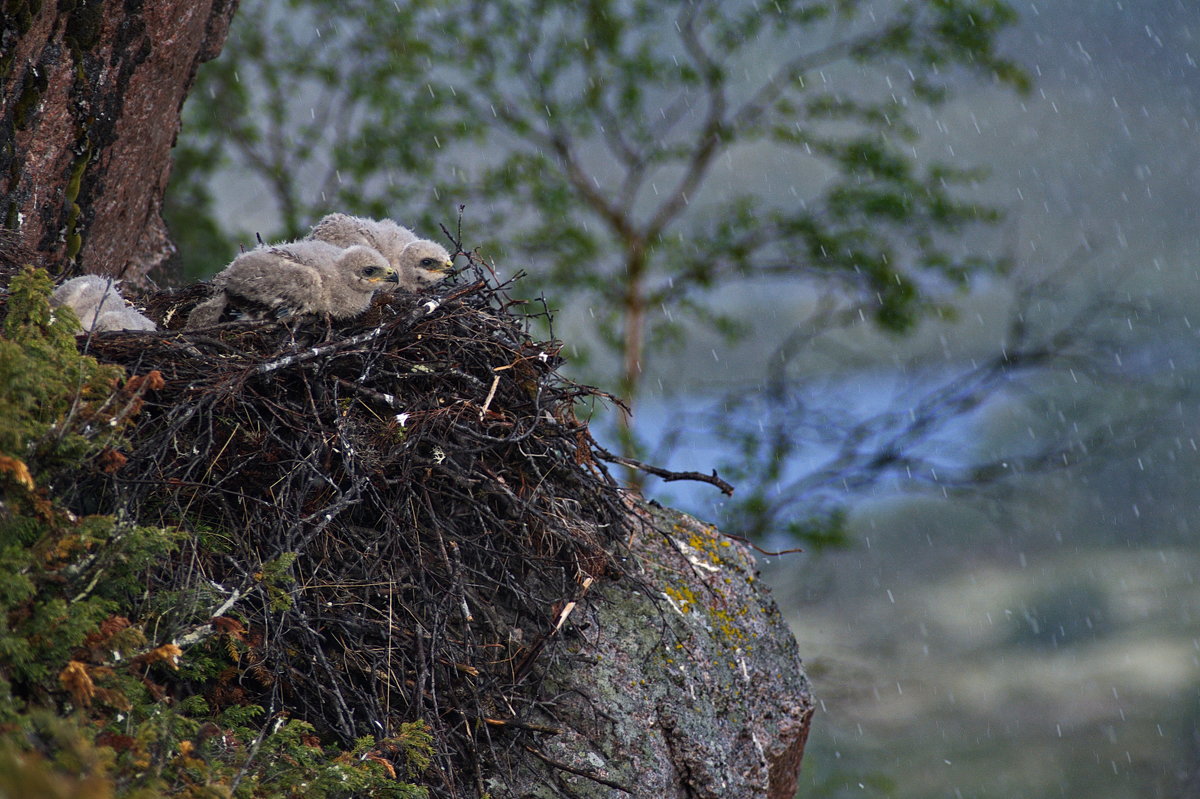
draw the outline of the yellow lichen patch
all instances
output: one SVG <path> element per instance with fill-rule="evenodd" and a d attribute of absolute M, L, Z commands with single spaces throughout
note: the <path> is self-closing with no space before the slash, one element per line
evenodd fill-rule
<path fill-rule="evenodd" d="M 673 524 L 673 531 L 679 539 L 697 552 L 701 553 L 716 564 L 744 569 L 748 564 L 738 557 L 739 551 L 732 542 L 723 536 L 715 526 L 697 523 L 685 525 L 679 523 Z"/>
<path fill-rule="evenodd" d="M 731 612 L 723 608 L 712 608 L 711 613 L 714 623 L 715 632 L 721 636 L 726 643 L 737 645 L 745 641 L 747 636 L 742 624 L 737 618 L 747 615 L 747 611 L 744 606 L 738 608 Z"/>
<path fill-rule="evenodd" d="M 716 527 L 686 518 L 671 523 L 672 534 L 680 553 L 693 567 L 693 573 L 702 578 L 712 590 L 707 592 L 671 587 L 664 592 L 678 610 L 695 612 L 703 619 L 704 625 L 715 644 L 742 655 L 749 653 L 759 634 L 751 630 L 750 618 L 759 615 L 756 606 L 728 601 L 734 584 L 755 581 L 753 561 L 744 548 L 722 535 Z"/>
<path fill-rule="evenodd" d="M 665 586 L 664 593 L 673 600 L 681 611 L 685 613 L 690 612 L 696 604 L 696 595 L 691 589 L 685 586 L 681 588 L 676 588 L 672 586 Z"/>

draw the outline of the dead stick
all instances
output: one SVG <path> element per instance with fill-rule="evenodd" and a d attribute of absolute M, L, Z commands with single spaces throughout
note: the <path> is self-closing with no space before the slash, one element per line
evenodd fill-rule
<path fill-rule="evenodd" d="M 752 548 L 765 556 L 774 557 L 804 552 L 803 548 L 792 548 L 774 551 L 763 549 L 747 538 L 729 533 L 721 532 L 723 536 L 743 544 Z"/>
<path fill-rule="evenodd" d="M 574 598 L 565 604 L 559 612 L 551 630 L 540 638 L 529 650 L 514 671 L 514 682 L 521 682 L 531 670 L 534 662 L 550 639 L 558 633 L 574 610 L 593 584 L 595 578 L 587 577 L 583 582 L 580 590 Z"/>
<path fill-rule="evenodd" d="M 491 386 L 484 403 L 479 413 L 479 418 L 481 422 L 484 419 L 486 414 L 495 395 L 500 379 L 500 375 L 496 373 Z"/>
<path fill-rule="evenodd" d="M 660 478 L 667 482 L 687 480 L 708 483 L 720 489 L 725 495 L 730 496 L 734 493 L 734 486 L 721 478 L 714 469 L 711 475 L 692 471 L 686 472 L 676 472 L 650 465 L 634 459 L 613 454 L 592 441 L 597 453 L 601 459 L 640 470 Z"/>
<path fill-rule="evenodd" d="M 253 369 L 253 373 L 264 374 L 282 368 L 324 356 L 342 349 L 366 342 L 376 338 L 383 334 L 385 327 L 381 325 L 367 332 L 320 347 L 309 348 L 302 352 L 287 356 L 259 365 Z M 414 315 L 414 320 L 419 317 L 421 315 Z"/>
<path fill-rule="evenodd" d="M 487 724 L 493 726 L 502 726 L 513 727 L 553 735 L 557 735 L 562 734 L 563 730 L 558 728 L 524 722 L 516 719 L 498 719 L 486 717 L 481 717 L 482 721 Z"/>
<path fill-rule="evenodd" d="M 350 389 L 359 394 L 366 397 L 383 403 L 395 410 L 403 410 L 403 407 L 399 400 L 393 395 L 377 391 L 376 390 L 350 381 L 339 377 L 336 380 L 338 384 Z"/>
<path fill-rule="evenodd" d="M 586 770 L 575 767 L 550 757 L 530 746 L 525 746 L 526 750 L 534 754 L 550 765 L 561 770 L 569 772 L 615 789 L 630 795 L 634 794 L 633 789 L 614 781 L 603 778 Z"/>
<path fill-rule="evenodd" d="M 437 310 L 447 300 L 460 295 L 461 291 L 440 301 L 433 300 L 413 310 L 401 321 L 378 326 L 369 331 L 319 347 L 315 347 L 259 365 L 252 370 L 255 374 L 262 374 L 327 355 L 331 353 L 373 340 L 394 328 L 400 326 L 408 327 Z"/>

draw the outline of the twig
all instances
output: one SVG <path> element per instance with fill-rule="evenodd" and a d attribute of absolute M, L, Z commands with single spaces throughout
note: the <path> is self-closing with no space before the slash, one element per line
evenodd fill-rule
<path fill-rule="evenodd" d="M 775 551 L 766 550 L 761 548 L 748 538 L 725 532 L 721 532 L 722 536 L 738 542 L 744 545 L 752 548 L 759 553 L 769 557 L 776 557 L 788 554 L 792 554 L 804 552 L 803 548 L 792 548 Z"/>
<path fill-rule="evenodd" d="M 213 627 L 211 621 L 195 628 L 189 632 L 177 637 L 175 642 L 181 647 L 188 647 L 205 639 L 212 633 Z M 234 589 L 231 595 L 217 608 L 211 614 L 210 618 L 216 618 L 224 615 L 237 602 L 243 597 L 242 589 Z"/>
<path fill-rule="evenodd" d="M 309 348 L 302 352 L 286 356 L 258 365 L 251 371 L 255 374 L 264 374 L 299 363 L 323 357 L 339 350 L 346 349 L 375 339 L 383 335 L 386 329 L 385 325 L 380 325 L 367 332 L 333 342 L 324 346 Z M 413 321 L 425 314 L 413 314 Z"/>
<path fill-rule="evenodd" d="M 481 717 L 482 721 L 490 726 L 511 727 L 552 735 L 557 735 L 562 734 L 563 730 L 559 728 L 525 722 L 515 719 L 499 719 L 487 717 Z"/>
<path fill-rule="evenodd" d="M 493 400 L 500 381 L 500 375 L 496 374 L 484 403 L 480 410 L 479 415 L 480 422 L 484 419 Z"/>
<path fill-rule="evenodd" d="M 615 789 L 630 795 L 634 794 L 633 789 L 614 781 L 599 776 L 589 771 L 572 766 L 564 762 L 550 757 L 531 746 L 526 745 L 525 749 L 556 768 L 588 779 L 595 782 Z"/>
<path fill-rule="evenodd" d="M 587 593 L 594 582 L 594 578 L 588 576 L 583 582 L 580 590 L 573 599 L 565 604 L 558 614 L 552 629 L 538 640 L 529 650 L 514 671 L 514 682 L 521 682 L 528 674 L 537 658 L 549 640 L 559 632 L 580 601 Z"/>
<path fill-rule="evenodd" d="M 339 377 L 336 380 L 338 384 L 350 389 L 363 396 L 383 403 L 395 410 L 403 410 L 403 405 L 394 395 L 381 392 Z"/>
<path fill-rule="evenodd" d="M 302 352 L 290 355 L 259 365 L 251 371 L 255 374 L 264 374 L 302 362 L 324 357 L 340 350 L 348 349 L 391 333 L 398 327 L 408 327 L 444 306 L 447 298 L 439 301 L 425 304 L 413 310 L 400 321 L 389 322 L 357 335 L 335 341 L 323 346 L 310 348 Z M 451 296 L 457 296 L 463 292 L 459 292 Z"/>
<path fill-rule="evenodd" d="M 282 723 L 283 714 L 273 714 L 263 725 L 251 746 L 246 758 L 242 766 L 231 782 L 230 789 L 230 795 L 234 795 L 241 781 L 248 772 L 251 765 L 257 756 L 268 730 L 273 724 L 277 725 Z"/>
<path fill-rule="evenodd" d="M 255 695 L 287 690 L 289 716 L 317 724 L 319 733 L 351 744 L 362 731 L 386 732 L 406 718 L 427 718 L 442 773 L 485 757 L 507 768 L 538 735 L 557 733 L 529 716 L 544 698 L 544 670 L 585 601 L 581 582 L 597 570 L 580 566 L 581 557 L 608 559 L 625 549 L 632 517 L 573 409 L 579 398 L 618 401 L 556 373 L 558 344 L 532 338 L 528 314 L 469 252 L 475 283 L 380 298 L 374 313 L 331 330 L 318 318 L 249 324 L 158 337 L 101 335 L 91 345 L 113 362 L 163 370 L 168 386 L 146 399 L 151 412 L 139 415 L 127 465 L 109 477 L 112 496 L 168 522 L 177 516 L 198 528 L 190 566 L 171 556 L 151 575 L 155 587 L 194 592 L 206 582 L 225 587 L 211 604 L 234 609 L 247 628 L 260 629 L 239 667 Z M 194 645 L 216 635 L 206 600 L 171 631 L 176 644 Z M 414 419 L 399 431 L 382 409 L 402 407 Z M 289 569 L 268 575 L 262 566 L 289 552 Z M 515 619 L 539 619 L 532 637 L 513 630 Z M 242 774 L 252 774 L 263 755 L 256 747 Z M 520 663 L 522 680 L 509 677 Z"/>
<path fill-rule="evenodd" d="M 596 453 L 603 460 L 637 469 L 662 479 L 666 482 L 681 481 L 687 480 L 707 483 L 716 487 L 721 490 L 724 495 L 731 496 L 734 492 L 734 486 L 721 478 L 714 469 L 711 475 L 693 471 L 677 472 L 646 464 L 635 459 L 614 454 L 593 442 Z"/>

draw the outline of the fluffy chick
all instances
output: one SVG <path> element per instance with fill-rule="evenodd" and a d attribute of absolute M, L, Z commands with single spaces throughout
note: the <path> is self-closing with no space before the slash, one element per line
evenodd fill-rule
<path fill-rule="evenodd" d="M 95 275 L 86 275 L 65 282 L 55 289 L 51 297 L 51 305 L 70 307 L 80 322 L 83 332 L 100 332 L 122 330 L 156 330 L 155 324 L 135 309 L 128 306 L 119 292 L 115 281 Z"/>
<path fill-rule="evenodd" d="M 366 310 L 375 291 L 397 281 L 396 272 L 376 250 L 361 244 L 343 248 L 327 242 L 311 240 L 261 247 L 242 254 L 212 280 L 216 292 L 211 298 L 197 305 L 189 317 L 186 328 L 193 329 L 217 323 L 231 301 L 258 309 L 252 316 L 281 318 L 303 314 L 326 314 L 335 319 L 351 318 Z"/>
<path fill-rule="evenodd" d="M 433 241 L 419 238 L 410 230 L 389 219 L 376 220 L 339 213 L 325 215 L 313 228 L 308 240 L 321 240 L 345 247 L 358 243 L 370 246 L 385 256 L 398 275 L 398 287 L 411 291 L 441 281 L 453 267 L 451 256 L 445 248 Z"/>
<path fill-rule="evenodd" d="M 400 287 L 410 290 L 415 290 L 424 286 L 436 283 L 444 279 L 453 268 L 452 258 L 445 248 L 433 241 L 418 239 L 405 246 L 398 254 L 393 264 L 399 276 Z"/>
<path fill-rule="evenodd" d="M 307 238 L 321 240 L 344 247 L 348 247 L 354 244 L 363 244 L 372 247 L 389 258 L 393 252 L 399 252 L 408 244 L 418 239 L 417 235 L 410 230 L 389 219 L 378 220 L 339 213 L 333 213 L 327 215 L 317 222 Z"/>

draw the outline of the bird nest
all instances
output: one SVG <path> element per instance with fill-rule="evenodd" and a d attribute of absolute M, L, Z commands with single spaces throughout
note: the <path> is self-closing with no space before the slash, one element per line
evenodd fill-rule
<path fill-rule="evenodd" d="M 199 332 L 103 333 L 87 340 L 90 354 L 141 375 L 157 369 L 163 386 L 148 393 L 123 463 L 96 486 L 102 510 L 124 509 L 141 523 L 180 525 L 193 533 L 179 556 L 152 576 L 151 596 L 167 597 L 163 627 L 183 635 L 201 619 L 243 643 L 239 661 L 205 688 L 210 705 L 251 702 L 310 721 L 323 734 L 348 744 L 365 735 L 386 739 L 405 723 L 423 719 L 434 734 L 438 768 L 425 774 L 436 794 L 481 793 L 483 773 L 515 761 L 537 730 L 522 719 L 543 702 L 541 679 L 558 652 L 555 633 L 594 580 L 619 577 L 620 552 L 631 524 L 627 506 L 575 406 L 602 393 L 569 381 L 556 371 L 559 344 L 532 338 L 529 315 L 473 260 L 470 270 L 434 293 L 378 295 L 368 313 L 351 322 L 225 323 Z M 203 292 L 147 296 L 144 305 L 162 329 L 178 325 Z"/>

